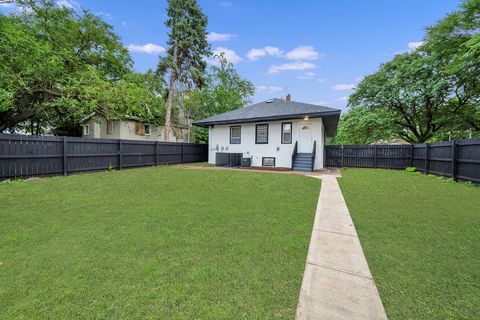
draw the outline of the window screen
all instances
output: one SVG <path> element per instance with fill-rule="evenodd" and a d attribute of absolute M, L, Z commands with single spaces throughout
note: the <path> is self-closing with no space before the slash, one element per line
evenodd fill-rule
<path fill-rule="evenodd" d="M 239 126 L 231 126 L 230 129 L 230 144 L 240 144 L 241 142 L 241 127 Z"/>
<path fill-rule="evenodd" d="M 256 125 L 256 144 L 268 144 L 268 124 L 258 124 L 260 125 Z"/>
<path fill-rule="evenodd" d="M 290 122 L 286 123 L 282 123 L 282 127 L 281 138 L 282 139 L 281 143 L 284 144 L 288 144 L 292 143 L 292 123 Z"/>

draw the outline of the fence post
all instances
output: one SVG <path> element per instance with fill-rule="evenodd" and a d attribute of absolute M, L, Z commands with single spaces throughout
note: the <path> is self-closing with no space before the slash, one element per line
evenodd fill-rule
<path fill-rule="evenodd" d="M 181 163 L 184 163 L 184 144 L 182 141 L 181 148 L 182 152 L 181 157 Z"/>
<path fill-rule="evenodd" d="M 410 167 L 414 167 L 414 144 L 410 144 Z"/>
<path fill-rule="evenodd" d="M 122 146 L 122 141 L 123 140 L 119 139 L 119 153 L 118 151 L 119 157 L 119 170 L 123 169 L 122 168 L 122 151 L 123 153 Z"/>
<path fill-rule="evenodd" d="M 342 143 L 341 148 L 341 167 L 344 167 L 344 146 Z"/>
<path fill-rule="evenodd" d="M 155 163 L 157 167 L 159 163 L 159 159 L 158 150 L 159 152 L 158 148 L 159 150 L 158 145 L 158 141 L 156 141 L 155 144 Z"/>
<path fill-rule="evenodd" d="M 63 175 L 66 176 L 68 172 L 67 167 L 68 167 L 67 158 L 67 137 L 64 136 L 63 139 Z"/>
<path fill-rule="evenodd" d="M 374 148 L 374 168 L 377 168 L 377 146 L 375 143 Z"/>
<path fill-rule="evenodd" d="M 424 172 L 426 176 L 428 173 L 429 157 L 429 147 L 428 143 L 425 143 L 425 172 Z"/>
<path fill-rule="evenodd" d="M 455 140 L 452 140 L 452 158 L 451 175 L 453 180 L 455 181 L 457 180 L 456 176 L 456 172 L 457 152 L 457 145 Z"/>

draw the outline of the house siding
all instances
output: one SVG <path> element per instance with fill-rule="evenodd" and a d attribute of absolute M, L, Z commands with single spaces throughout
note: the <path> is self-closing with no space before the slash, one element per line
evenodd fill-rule
<path fill-rule="evenodd" d="M 311 123 L 313 127 L 312 132 L 313 140 L 317 142 L 316 150 L 315 169 L 318 170 L 324 168 L 324 126 L 321 118 L 313 118 L 315 119 L 303 120 L 296 119 L 288 120 L 259 122 L 255 123 L 249 123 L 235 124 L 235 126 L 241 125 L 241 144 L 230 144 L 230 125 L 217 125 L 209 127 L 209 163 L 215 164 L 215 156 L 217 152 L 242 153 L 244 157 L 252 157 L 252 166 L 262 167 L 262 157 L 275 157 L 275 167 L 291 168 L 292 155 L 295 144 L 299 139 L 301 127 L 307 123 Z M 268 144 L 255 144 L 256 130 L 256 124 L 268 124 Z M 292 122 L 292 144 L 281 144 L 281 125 L 286 122 Z"/>
<path fill-rule="evenodd" d="M 113 120 L 113 130 L 112 134 L 107 134 L 107 120 L 102 118 L 103 119 L 92 119 L 85 123 L 89 125 L 89 135 L 82 135 L 85 137 L 95 138 L 114 139 L 136 140 L 143 141 L 165 141 L 163 127 L 157 126 L 150 126 L 150 135 L 139 135 L 135 133 L 136 121 L 130 120 Z M 184 139 L 177 139 L 173 131 L 169 141 L 174 142 L 185 142 Z M 186 129 L 182 129 L 183 136 L 186 137 L 187 135 Z"/>

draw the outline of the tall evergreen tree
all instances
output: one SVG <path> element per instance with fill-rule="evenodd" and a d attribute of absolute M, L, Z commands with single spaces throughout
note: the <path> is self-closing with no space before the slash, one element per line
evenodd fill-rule
<path fill-rule="evenodd" d="M 196 0 L 168 0 L 168 7 L 167 11 L 168 17 L 166 25 L 170 30 L 169 34 L 167 55 L 160 58 L 157 73 L 163 77 L 169 74 L 169 88 L 166 107 L 164 134 L 165 140 L 169 141 L 171 130 L 171 117 L 175 91 L 175 86 L 177 82 L 190 87 L 201 87 L 205 80 L 206 61 L 203 59 L 211 54 L 206 31 L 208 20 L 198 5 Z"/>

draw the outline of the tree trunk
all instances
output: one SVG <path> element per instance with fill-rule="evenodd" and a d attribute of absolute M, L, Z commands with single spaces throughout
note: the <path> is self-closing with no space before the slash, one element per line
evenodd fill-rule
<path fill-rule="evenodd" d="M 169 86 L 169 91 L 166 106 L 165 124 L 164 129 L 164 140 L 166 141 L 170 141 L 171 125 L 171 114 L 173 103 L 174 92 L 175 76 L 175 72 L 173 69 L 171 74 Z"/>
<path fill-rule="evenodd" d="M 171 113 L 173 105 L 174 91 L 174 87 L 176 79 L 176 71 L 177 51 L 178 51 L 177 47 L 177 43 L 175 43 L 174 51 L 173 56 L 173 66 L 171 66 L 172 72 L 171 70 L 171 75 L 169 85 L 169 90 L 166 107 L 165 123 L 164 130 L 164 140 L 166 141 L 170 141 L 171 125 Z"/>
<path fill-rule="evenodd" d="M 32 108 L 27 110 L 22 113 L 15 116 L 2 116 L 0 113 L 0 132 L 1 132 L 6 129 L 14 126 L 18 124 L 19 123 L 32 119 L 36 114 L 36 113 L 40 111 L 38 108 Z"/>

